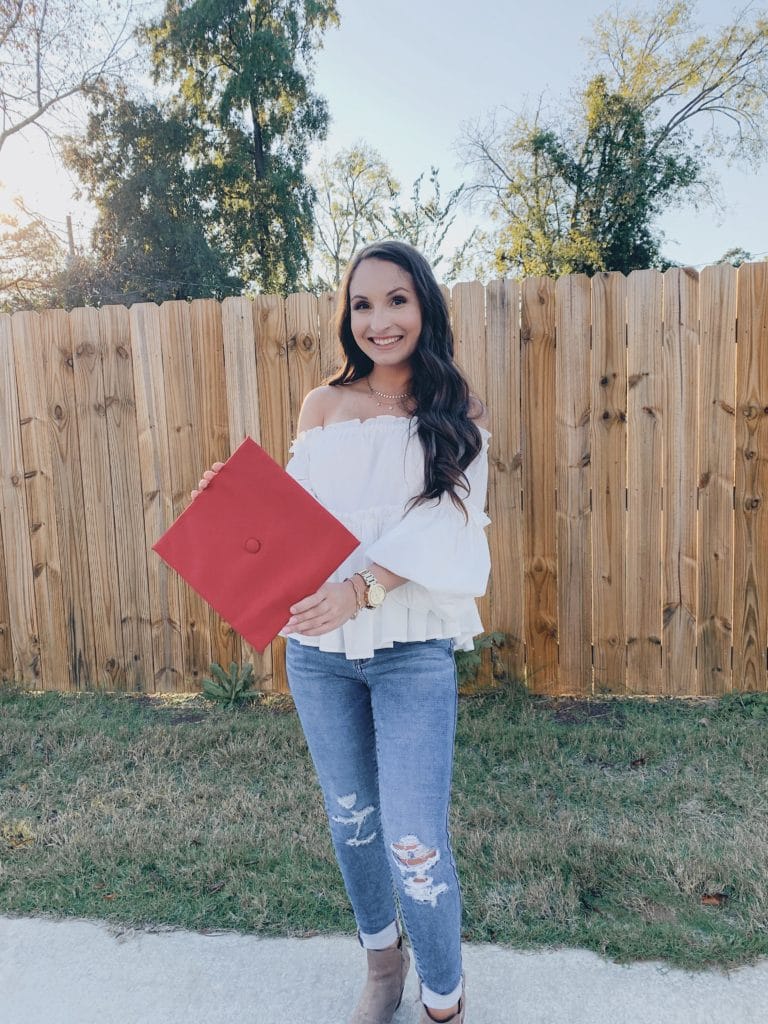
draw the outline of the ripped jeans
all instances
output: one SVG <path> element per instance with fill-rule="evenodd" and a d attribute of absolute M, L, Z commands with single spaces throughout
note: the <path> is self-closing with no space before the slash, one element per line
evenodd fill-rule
<path fill-rule="evenodd" d="M 457 680 L 453 638 L 394 643 L 392 648 L 377 648 L 372 659 L 347 659 L 344 653 L 326 652 L 288 637 L 285 670 L 322 791 L 335 852 L 364 947 L 383 948 L 398 938 L 396 895 L 411 945 L 423 1003 L 434 1009 L 449 1009 L 461 996 L 461 895 L 448 824 L 457 706 Z"/>

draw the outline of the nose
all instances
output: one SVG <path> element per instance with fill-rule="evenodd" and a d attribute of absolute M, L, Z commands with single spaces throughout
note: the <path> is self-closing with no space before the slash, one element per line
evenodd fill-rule
<path fill-rule="evenodd" d="M 383 333 L 383 329 L 391 326 L 391 320 L 389 316 L 389 312 L 385 309 L 378 309 L 374 308 L 371 314 L 370 321 L 370 329 L 372 333 L 377 334 Z"/>

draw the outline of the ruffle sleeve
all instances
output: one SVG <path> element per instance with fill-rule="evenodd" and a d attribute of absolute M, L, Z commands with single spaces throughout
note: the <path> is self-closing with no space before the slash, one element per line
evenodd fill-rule
<path fill-rule="evenodd" d="M 407 579 L 408 583 L 394 589 L 386 599 L 422 610 L 431 610 L 445 617 L 451 617 L 468 597 L 480 597 L 485 594 L 490 573 L 490 552 L 484 528 L 492 522 L 484 511 L 488 484 L 488 439 L 491 434 L 485 433 L 482 450 L 464 471 L 470 489 L 467 495 L 462 481 L 455 489 L 467 508 L 468 522 L 448 494 L 443 493 L 438 501 L 432 500 L 413 508 L 366 549 L 367 559 Z"/>
<path fill-rule="evenodd" d="M 292 441 L 289 450 L 291 455 L 285 467 L 285 471 L 299 483 L 314 497 L 319 500 L 317 495 L 310 485 L 309 462 L 309 447 L 304 438 L 300 437 Z"/>

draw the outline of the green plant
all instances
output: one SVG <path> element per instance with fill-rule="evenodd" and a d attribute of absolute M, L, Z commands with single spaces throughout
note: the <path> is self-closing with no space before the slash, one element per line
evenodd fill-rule
<path fill-rule="evenodd" d="M 213 701 L 220 702 L 225 706 L 231 708 L 246 699 L 247 693 L 254 683 L 253 674 L 253 666 L 249 663 L 240 669 L 234 661 L 230 664 L 229 674 L 216 662 L 211 663 L 211 677 L 215 676 L 218 682 L 211 678 L 203 678 L 202 685 L 204 695 Z"/>
<path fill-rule="evenodd" d="M 460 692 L 467 688 L 474 689 L 478 683 L 477 677 L 482 661 L 481 651 L 485 648 L 501 647 L 505 645 L 506 633 L 496 631 L 480 635 L 480 639 L 475 639 L 473 651 L 456 651 L 455 656 L 457 667 L 458 683 Z"/>

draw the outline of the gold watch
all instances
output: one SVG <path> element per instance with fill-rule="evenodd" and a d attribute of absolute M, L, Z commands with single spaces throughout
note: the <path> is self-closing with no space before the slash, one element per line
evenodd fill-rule
<path fill-rule="evenodd" d="M 378 581 L 370 570 L 366 569 L 356 573 L 362 577 L 367 586 L 365 593 L 365 607 L 370 609 L 378 607 L 382 604 L 386 596 L 387 591 L 383 585 Z"/>

